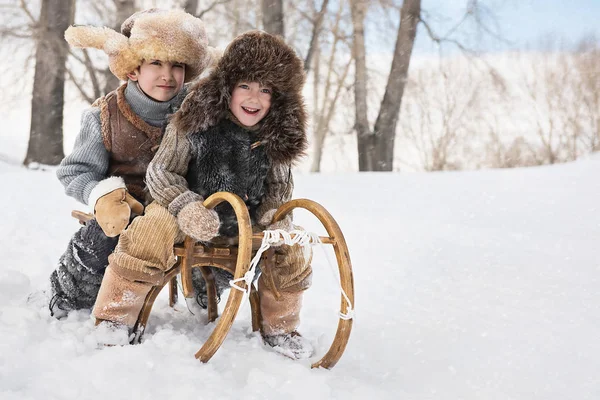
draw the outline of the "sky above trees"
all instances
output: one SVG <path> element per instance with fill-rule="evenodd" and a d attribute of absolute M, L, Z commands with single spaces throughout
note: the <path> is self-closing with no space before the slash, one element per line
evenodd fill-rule
<path fill-rule="evenodd" d="M 465 22 L 455 33 L 457 39 L 470 42 L 471 46 L 483 51 L 493 52 L 511 49 L 539 49 L 545 46 L 543 38 L 550 36 L 559 41 L 564 41 L 564 46 L 568 47 L 575 44 L 586 35 L 600 36 L 600 27 L 597 22 L 600 17 L 600 0 L 574 0 L 570 1 L 556 0 L 480 0 L 480 2 L 489 12 L 482 15 L 483 20 L 491 31 L 495 32 L 506 41 L 498 40 L 485 32 L 476 30 L 473 21 Z M 466 10 L 467 0 L 423 0 L 422 8 L 429 16 L 431 26 L 437 28 L 437 33 L 441 35 L 448 31 L 460 21 Z M 437 47 L 431 41 L 421 25 L 415 48 L 415 54 L 437 53 Z M 453 51 L 457 49 L 448 44 L 444 51 Z"/>

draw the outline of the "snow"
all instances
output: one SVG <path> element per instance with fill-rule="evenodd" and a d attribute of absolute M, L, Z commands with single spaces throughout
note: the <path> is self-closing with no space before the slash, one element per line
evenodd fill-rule
<path fill-rule="evenodd" d="M 190 315 L 182 299 L 174 309 L 168 307 L 166 289 L 157 300 L 141 345 L 102 347 L 97 342 L 109 333 L 95 328 L 88 311 L 73 312 L 61 322 L 50 316 L 42 291 L 48 287 L 48 277 L 78 226 L 69 211 L 85 207 L 66 197 L 52 170 L 28 170 L 0 161 L 2 224 L 0 248 L 5 260 L 0 272 L 0 399 L 181 399 L 185 398 L 248 399 L 558 399 L 600 399 L 600 275 L 599 238 L 600 158 L 591 157 L 571 164 L 525 169 L 435 173 L 393 173 L 297 174 L 295 196 L 319 201 L 333 214 L 345 234 L 352 258 L 356 291 L 356 317 L 347 350 L 333 370 L 310 369 L 310 364 L 327 351 L 335 332 L 341 297 L 323 249 L 315 249 L 313 287 L 306 293 L 300 331 L 316 345 L 317 355 L 312 360 L 292 361 L 267 348 L 250 328 L 249 305 L 245 304 L 221 348 L 206 365 L 193 358 L 215 325 L 205 325 L 205 315 Z M 325 233 L 308 213 L 296 212 L 296 221 L 313 232 Z"/>

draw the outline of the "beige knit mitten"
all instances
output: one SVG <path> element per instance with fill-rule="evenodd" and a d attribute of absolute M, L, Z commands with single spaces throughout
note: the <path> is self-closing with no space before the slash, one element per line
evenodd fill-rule
<path fill-rule="evenodd" d="M 177 216 L 177 221 L 180 228 L 185 234 L 199 241 L 209 241 L 218 235 L 220 222 L 217 212 L 211 209 L 207 209 L 201 201 L 194 201 L 189 203 L 181 209 Z"/>

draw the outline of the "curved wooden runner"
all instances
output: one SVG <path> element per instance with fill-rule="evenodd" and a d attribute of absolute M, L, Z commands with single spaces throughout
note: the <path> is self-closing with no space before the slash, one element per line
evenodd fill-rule
<path fill-rule="evenodd" d="M 238 247 L 238 254 L 234 277 L 234 279 L 242 278 L 245 275 L 249 268 L 252 252 L 252 231 L 249 214 L 246 205 L 240 197 L 234 194 L 226 192 L 217 192 L 206 199 L 204 203 L 205 207 L 212 209 L 223 201 L 227 201 L 233 208 L 236 214 L 238 225 L 239 240 Z M 244 292 L 236 289 L 232 289 L 229 294 L 227 303 L 222 314 L 217 323 L 217 325 L 207 340 L 194 356 L 202 362 L 206 362 L 211 358 L 221 345 L 229 331 L 237 314 L 243 298 Z M 246 282 L 239 282 L 238 285 L 243 288 L 246 288 Z"/>
<path fill-rule="evenodd" d="M 316 216 L 324 226 L 329 236 L 328 240 L 322 240 L 323 243 L 329 243 L 333 245 L 339 269 L 341 286 L 349 299 L 352 309 L 354 309 L 354 289 L 353 276 L 350 258 L 347 245 L 345 239 L 339 226 L 330 213 L 320 204 L 308 199 L 296 199 L 283 204 L 276 212 L 273 218 L 273 223 L 282 219 L 295 208 L 302 208 L 307 210 Z M 333 367 L 338 361 L 342 355 L 348 342 L 351 331 L 353 320 L 340 318 L 334 340 L 328 351 L 322 359 L 312 364 L 312 368 L 321 367 L 329 369 Z M 342 294 L 341 299 L 341 309 L 344 314 L 348 313 L 347 301 Z"/>

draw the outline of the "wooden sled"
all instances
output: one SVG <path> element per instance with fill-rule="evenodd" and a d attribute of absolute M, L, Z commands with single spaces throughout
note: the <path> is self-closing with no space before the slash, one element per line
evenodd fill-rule
<path fill-rule="evenodd" d="M 212 243 L 208 244 L 197 243 L 187 236 L 183 244 L 174 245 L 174 253 L 177 258 L 176 264 L 166 272 L 163 281 L 149 292 L 134 327 L 134 338 L 131 343 L 140 342 L 154 302 L 162 289 L 168 284 L 169 290 L 169 302 L 172 307 L 177 301 L 177 274 L 181 274 L 184 297 L 194 297 L 194 290 L 192 284 L 192 268 L 199 268 L 205 280 L 208 298 L 208 319 L 212 322 L 218 318 L 216 286 L 210 266 L 228 270 L 236 279 L 244 277 L 250 266 L 250 262 L 260 247 L 263 237 L 262 233 L 253 234 L 247 207 L 239 196 L 226 192 L 218 192 L 206 199 L 204 205 L 208 208 L 213 208 L 225 200 L 233 207 L 237 217 L 239 234 L 236 245 Z M 315 215 L 326 229 L 328 236 L 320 238 L 322 243 L 333 246 L 339 270 L 341 287 L 346 294 L 353 310 L 354 308 L 354 289 L 351 263 L 346 242 L 338 224 L 327 210 L 316 202 L 306 199 L 296 199 L 285 203 L 274 213 L 273 222 L 281 220 L 295 208 L 303 208 Z M 195 357 L 203 362 L 207 362 L 219 348 L 225 339 L 236 317 L 244 295 L 242 291 L 232 288 L 222 314 L 208 339 L 196 353 Z M 328 351 L 320 360 L 312 364 L 312 368 L 321 367 L 329 369 L 337 363 L 346 348 L 352 328 L 352 319 L 345 319 L 340 317 L 335 337 Z M 261 326 L 260 303 L 256 288 L 253 283 L 249 298 L 251 307 L 253 331 L 259 331 Z M 273 259 L 274 251 L 271 247 L 261 256 L 261 264 L 267 269 Z M 72 214 L 83 223 L 93 216 L 75 210 Z M 341 312 L 346 315 L 349 310 L 346 299 L 341 295 Z M 237 286 L 246 289 L 246 283 L 242 280 Z"/>

